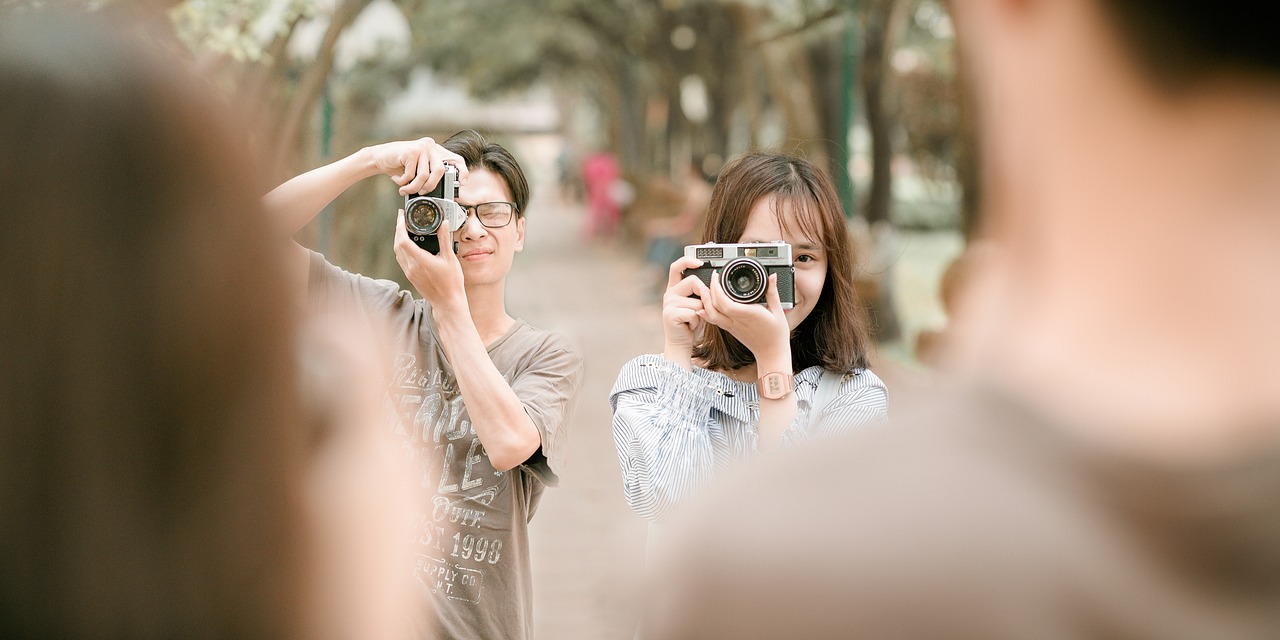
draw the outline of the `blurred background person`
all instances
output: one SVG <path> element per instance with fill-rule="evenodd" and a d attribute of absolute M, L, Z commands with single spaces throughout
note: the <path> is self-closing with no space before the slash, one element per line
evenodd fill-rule
<path fill-rule="evenodd" d="M 607 151 L 598 151 L 589 155 L 583 160 L 581 168 L 586 214 L 583 236 L 586 241 L 598 239 L 609 240 L 614 237 L 621 219 L 622 212 L 620 192 L 622 177 L 620 167 L 616 157 Z"/>
<path fill-rule="evenodd" d="M 712 185 L 704 174 L 701 160 L 691 158 L 678 185 L 683 191 L 681 204 L 673 215 L 665 215 L 644 220 L 643 229 L 643 238 L 646 266 L 653 272 L 654 298 L 660 300 L 667 284 L 667 274 L 670 264 L 683 255 L 685 246 L 698 243 L 698 239 L 712 194 Z"/>
<path fill-rule="evenodd" d="M 929 403 L 895 414 L 894 429 L 792 452 L 734 479 L 704 509 L 654 592 L 656 638 L 1275 638 L 1280 630 L 1280 499 L 1280 306 L 1280 48 L 1263 6 L 1255 3 L 1145 2 L 1118 0 L 969 0 L 953 2 L 961 54 L 976 98 L 986 191 L 984 235 L 999 245 L 966 280 L 946 347 L 951 380 Z"/>
<path fill-rule="evenodd" d="M 213 92 L 141 45 L 149 26 L 98 15 L 91 20 L 36 14 L 6 18 L 0 26 L 0 263 L 6 274 L 0 292 L 0 424 L 0 637 L 11 638 L 396 638 L 409 612 L 391 595 L 374 604 L 361 596 L 394 582 L 389 566 L 402 571 L 405 558 L 383 544 L 397 517 L 395 478 L 367 460 L 384 446 L 356 434 L 367 434 L 369 397 L 346 385 L 347 411 L 306 402 L 298 382 L 314 388 L 321 378 L 298 365 L 300 353 L 313 358 L 327 349 L 309 338 L 300 352 L 295 297 L 289 294 L 278 249 L 285 235 L 266 225 L 240 123 L 218 109 Z M 350 482 L 364 488 L 358 501 L 330 490 Z"/>

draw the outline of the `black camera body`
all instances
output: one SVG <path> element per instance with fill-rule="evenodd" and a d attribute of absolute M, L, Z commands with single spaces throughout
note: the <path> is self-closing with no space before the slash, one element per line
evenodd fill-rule
<path fill-rule="evenodd" d="M 683 276 L 695 275 L 705 284 L 710 286 L 715 273 L 719 270 L 719 279 L 723 289 L 730 298 L 738 302 L 766 304 L 766 293 L 769 275 L 777 274 L 777 288 L 783 308 L 793 308 L 795 299 L 794 270 L 791 245 L 783 242 L 770 243 L 704 244 L 686 246 L 684 255 L 702 261 L 702 266 L 684 270 Z"/>
<path fill-rule="evenodd" d="M 433 254 L 438 254 L 440 249 L 437 231 L 443 223 L 451 234 L 464 224 L 467 216 L 465 210 L 455 202 L 459 189 L 457 169 L 451 165 L 446 165 L 445 172 L 434 189 L 426 194 L 410 194 L 405 196 L 404 215 L 406 230 L 411 240 L 421 248 Z"/>

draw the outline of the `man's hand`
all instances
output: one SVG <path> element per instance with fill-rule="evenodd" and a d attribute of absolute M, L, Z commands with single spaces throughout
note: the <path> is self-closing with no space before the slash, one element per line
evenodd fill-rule
<path fill-rule="evenodd" d="M 428 136 L 414 141 L 396 141 L 368 147 L 369 158 L 378 172 L 389 175 L 400 188 L 401 195 L 426 192 L 435 187 L 444 172 L 446 163 L 457 167 L 459 182 L 464 181 L 468 174 L 468 169 L 462 157 L 442 147 Z"/>
<path fill-rule="evenodd" d="M 440 249 L 439 253 L 434 255 L 415 244 L 409 237 L 406 230 L 403 209 L 397 213 L 394 249 L 397 261 L 411 284 L 436 310 L 461 310 L 464 314 L 468 311 L 463 272 L 454 251 L 452 233 L 443 223 L 437 231 Z"/>

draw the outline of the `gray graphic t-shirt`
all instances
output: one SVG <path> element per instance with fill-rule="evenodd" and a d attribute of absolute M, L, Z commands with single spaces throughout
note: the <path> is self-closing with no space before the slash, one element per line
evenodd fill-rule
<path fill-rule="evenodd" d="M 518 319 L 507 333 L 487 347 L 491 360 L 513 389 L 541 434 L 542 448 L 521 466 L 504 472 L 495 470 L 473 429 L 453 371 L 433 330 L 429 307 L 394 283 L 345 272 L 313 253 L 310 276 L 311 303 L 322 308 L 327 305 L 352 306 L 371 322 L 386 323 L 396 355 L 395 371 L 388 385 L 388 401 L 401 418 L 398 433 L 415 474 L 421 473 L 415 531 L 417 560 L 413 571 L 435 624 L 420 635 L 433 638 L 529 638 L 532 634 L 532 599 L 527 527 L 537 507 L 544 486 L 557 484 L 556 471 L 562 468 L 565 446 L 564 430 L 583 375 L 583 360 L 565 336 L 536 329 Z"/>

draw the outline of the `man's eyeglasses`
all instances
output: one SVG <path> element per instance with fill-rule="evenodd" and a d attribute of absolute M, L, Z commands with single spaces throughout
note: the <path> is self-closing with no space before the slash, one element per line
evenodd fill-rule
<path fill-rule="evenodd" d="M 477 219 L 484 228 L 500 228 L 509 224 L 513 218 L 516 208 L 513 203 L 505 202 L 490 202 L 469 206 L 458 204 L 468 216 L 474 212 Z"/>

